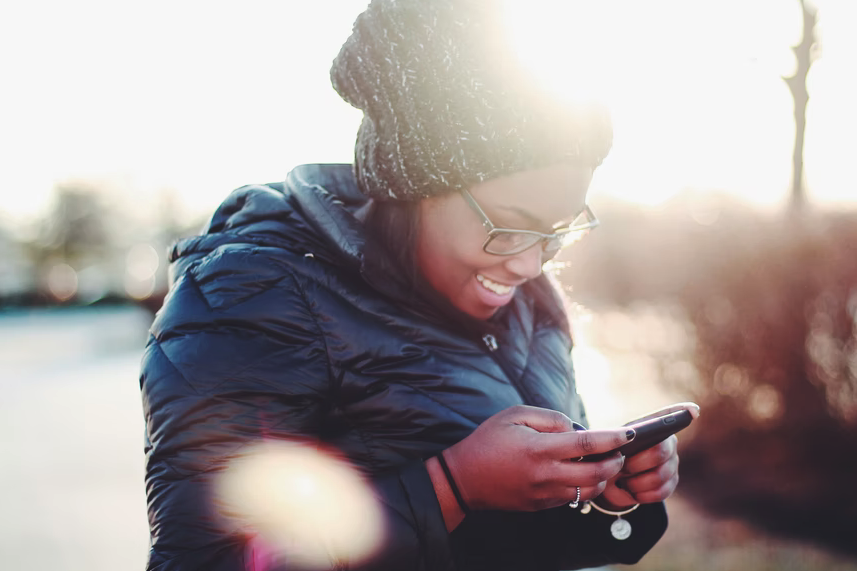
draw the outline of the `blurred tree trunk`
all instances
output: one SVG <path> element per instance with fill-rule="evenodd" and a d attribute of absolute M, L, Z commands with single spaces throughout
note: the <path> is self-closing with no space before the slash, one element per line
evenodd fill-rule
<path fill-rule="evenodd" d="M 803 33 L 801 42 L 792 48 L 795 54 L 797 65 L 795 74 L 789 77 L 783 77 L 792 94 L 794 102 L 795 129 L 795 141 L 793 153 L 793 167 L 790 200 L 792 210 L 796 212 L 803 211 L 806 203 L 806 194 L 803 178 L 803 155 L 806 120 L 806 110 L 809 97 L 806 85 L 806 80 L 810 67 L 814 61 L 816 42 L 814 29 L 817 21 L 817 12 L 815 8 L 807 6 L 806 0 L 800 0 L 803 19 Z"/>

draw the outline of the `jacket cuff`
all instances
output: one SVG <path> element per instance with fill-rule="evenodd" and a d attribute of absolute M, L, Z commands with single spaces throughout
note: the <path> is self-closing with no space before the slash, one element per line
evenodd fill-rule
<path fill-rule="evenodd" d="M 449 570 L 454 568 L 452 551 L 442 512 L 432 483 L 423 461 L 414 461 L 394 472 L 380 474 L 373 479 L 373 484 L 386 517 L 386 533 L 382 549 L 360 569 L 372 570 L 393 569 Z"/>
<path fill-rule="evenodd" d="M 587 514 L 576 513 L 584 521 L 586 532 L 592 545 L 598 546 L 604 562 L 609 563 L 635 564 L 656 544 L 666 531 L 668 524 L 667 513 L 663 502 L 652 504 L 645 504 L 635 511 L 620 517 L 631 525 L 631 534 L 627 539 L 621 540 L 614 538 L 611 532 L 611 525 L 616 521 L 617 516 L 602 514 L 594 510 Z"/>

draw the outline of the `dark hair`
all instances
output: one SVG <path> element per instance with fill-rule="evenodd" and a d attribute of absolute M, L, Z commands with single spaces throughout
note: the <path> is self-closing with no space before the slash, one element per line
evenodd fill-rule
<path fill-rule="evenodd" d="M 415 293 L 423 280 L 419 279 L 421 275 L 416 255 L 420 224 L 419 210 L 417 201 L 376 201 L 370 201 L 365 217 L 364 223 L 370 247 L 366 254 L 383 254 L 382 261 L 392 265 L 409 295 Z"/>
<path fill-rule="evenodd" d="M 496 330 L 500 325 L 505 308 L 488 321 L 477 319 L 463 312 L 432 287 L 421 271 L 416 253 L 420 226 L 419 201 L 390 200 L 376 201 L 369 203 L 364 219 L 367 241 L 365 252 L 365 266 L 376 277 L 396 284 L 396 290 L 402 293 L 402 298 L 409 306 L 423 306 L 432 315 L 436 315 L 445 323 L 459 330 L 478 337 Z M 523 285 L 526 293 L 532 297 L 539 314 L 567 332 L 569 327 L 560 294 L 543 274 Z"/>

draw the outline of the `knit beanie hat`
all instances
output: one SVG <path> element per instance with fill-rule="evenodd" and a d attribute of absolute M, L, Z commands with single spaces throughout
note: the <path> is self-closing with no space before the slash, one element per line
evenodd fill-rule
<path fill-rule="evenodd" d="M 607 111 L 596 104 L 571 104 L 543 88 L 526 73 L 509 44 L 498 0 L 373 0 L 355 22 L 352 33 L 333 62 L 331 76 L 333 86 L 343 99 L 365 112 L 356 141 L 354 167 L 358 183 L 365 194 L 377 200 L 413 200 L 468 188 L 482 181 L 563 162 L 598 166 L 612 146 L 612 128 Z"/>

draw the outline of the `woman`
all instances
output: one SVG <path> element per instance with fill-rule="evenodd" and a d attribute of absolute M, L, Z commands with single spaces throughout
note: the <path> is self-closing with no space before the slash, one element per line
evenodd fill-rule
<path fill-rule="evenodd" d="M 356 144 L 355 165 L 307 165 L 293 169 L 285 182 L 237 189 L 217 211 L 203 235 L 179 243 L 172 252 L 174 287 L 154 322 L 140 377 L 147 423 L 147 487 L 152 538 L 149 570 L 232 570 L 260 568 L 260 548 L 246 529 L 227 526 L 218 515 L 217 481 L 233 460 L 260 440 L 296 442 L 338 453 L 367 480 L 383 512 L 386 534 L 372 556 L 358 561 L 339 554 L 330 567 L 378 569 L 566 569 L 638 560 L 664 533 L 667 517 L 662 503 L 678 481 L 675 437 L 627 459 L 616 452 L 599 461 L 577 461 L 616 448 L 635 436 L 631 429 L 578 431 L 587 421 L 574 385 L 568 327 L 561 300 L 541 271 L 543 263 L 596 222 L 585 201 L 590 178 L 612 144 L 609 120 L 598 108 L 562 106 L 521 79 L 501 39 L 492 1 L 374 0 L 358 19 L 330 72 L 337 92 L 365 113 Z M 286 554 L 269 565 L 292 570 L 303 564 Z M 618 520 L 630 523 L 630 538 L 610 532 Z"/>

